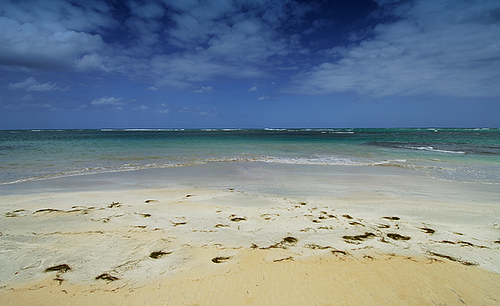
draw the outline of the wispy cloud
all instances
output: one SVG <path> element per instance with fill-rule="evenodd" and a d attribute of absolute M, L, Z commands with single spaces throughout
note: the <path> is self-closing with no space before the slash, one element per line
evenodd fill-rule
<path fill-rule="evenodd" d="M 9 83 L 8 87 L 13 90 L 17 90 L 22 89 L 28 91 L 45 91 L 62 90 L 62 89 L 58 87 L 56 83 L 49 83 L 51 82 L 42 83 L 38 82 L 34 77 L 30 77 L 25 80 L 26 81 L 15 83 Z"/>
<path fill-rule="evenodd" d="M 100 106 L 119 106 L 124 104 L 121 102 L 122 98 L 106 97 L 101 97 L 103 98 L 94 99 L 91 103 L 91 105 Z"/>
<path fill-rule="evenodd" d="M 198 93 L 207 93 L 212 92 L 214 91 L 212 87 L 210 86 L 202 86 L 202 87 L 193 91 L 193 92 Z"/>
<path fill-rule="evenodd" d="M 397 21 L 378 24 L 373 30 L 371 39 L 364 40 L 354 46 L 340 47 L 324 51 L 332 55 L 331 59 L 304 72 L 295 76 L 292 83 L 293 92 L 305 94 L 326 94 L 351 91 L 375 97 L 381 97 L 395 95 L 428 95 L 466 97 L 496 96 L 500 94 L 500 23 L 499 18 L 500 2 L 494 0 L 477 2 L 448 0 L 440 1 L 427 0 L 404 2 L 378 1 L 390 16 L 397 18 Z"/>

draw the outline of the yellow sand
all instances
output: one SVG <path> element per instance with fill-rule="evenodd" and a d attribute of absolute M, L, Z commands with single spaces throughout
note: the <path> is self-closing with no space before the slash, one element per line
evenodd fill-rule
<path fill-rule="evenodd" d="M 350 175 L 333 173 L 331 179 L 313 180 L 311 184 L 302 176 L 291 178 L 271 172 L 258 172 L 261 181 L 251 181 L 244 171 L 239 185 L 231 185 L 233 177 L 219 178 L 218 187 L 178 186 L 171 188 L 136 188 L 126 185 L 100 191 L 99 182 L 106 176 L 95 176 L 92 187 L 54 192 L 42 188 L 29 190 L 24 194 L 17 192 L 0 193 L 0 305 L 241 305 L 313 305 L 318 304 L 351 305 L 403 304 L 498 305 L 500 300 L 500 214 L 498 186 L 440 181 L 400 171 L 383 173 L 355 168 L 361 173 Z M 72 270 L 56 272 L 43 272 L 48 268 L 65 264 Z M 115 281 L 96 279 L 100 274 L 116 277 Z M 79 186 L 79 178 L 74 178 L 67 186 Z M 211 260 L 217 257 L 229 257 L 218 264 Z M 165 252 L 163 256 L 152 258 L 155 252 Z"/>
<path fill-rule="evenodd" d="M 191 305 L 241 305 L 245 304 L 264 305 L 370 305 L 397 304 L 426 305 L 439 304 L 496 305 L 500 300 L 500 275 L 474 267 L 467 267 L 457 263 L 419 258 L 373 254 L 364 258 L 356 258 L 328 252 L 310 257 L 298 257 L 293 253 L 281 250 L 240 250 L 224 263 L 215 264 L 210 260 L 211 256 L 226 254 L 225 250 L 197 249 L 187 270 L 169 277 L 148 279 L 134 282 L 120 280 L 107 283 L 103 281 L 90 284 L 64 282 L 60 284 L 47 276 L 43 280 L 4 290 L 1 296 L 2 305 Z"/>

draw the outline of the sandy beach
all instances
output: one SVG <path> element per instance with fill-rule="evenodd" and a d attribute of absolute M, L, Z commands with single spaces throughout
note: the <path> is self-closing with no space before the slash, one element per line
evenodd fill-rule
<path fill-rule="evenodd" d="M 94 304 L 219 305 L 253 304 L 293 305 L 316 304 L 469 304 L 494 305 L 500 302 L 500 214 L 498 184 L 452 182 L 430 178 L 412 171 L 395 167 L 332 167 L 254 163 L 214 163 L 187 167 L 80 176 L 0 186 L 0 301 L 2 305 Z"/>

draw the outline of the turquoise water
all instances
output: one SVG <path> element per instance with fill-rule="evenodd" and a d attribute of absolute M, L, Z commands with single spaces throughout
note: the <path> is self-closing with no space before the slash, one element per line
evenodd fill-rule
<path fill-rule="evenodd" d="M 247 130 L 108 130 L 32 130 L 0 131 L 0 185 L 32 180 L 39 180 L 65 176 L 109 172 L 128 171 L 140 169 L 176 167 L 214 162 L 261 162 L 287 164 L 310 164 L 330 166 L 336 165 L 382 167 L 403 167 L 439 179 L 500 184 L 500 129 L 281 129 Z"/>

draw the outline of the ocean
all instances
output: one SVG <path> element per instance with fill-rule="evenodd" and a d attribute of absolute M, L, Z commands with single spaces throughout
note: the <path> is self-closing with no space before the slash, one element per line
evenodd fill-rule
<path fill-rule="evenodd" d="M 87 130 L 0 130 L 0 185 L 70 176 L 144 169 L 178 167 L 211 163 L 260 163 L 337 166 L 398 167 L 405 168 L 436 179 L 476 183 L 500 184 L 500 129 L 430 129 L 207 129 L 195 130 L 173 129 L 111 129 Z"/>

